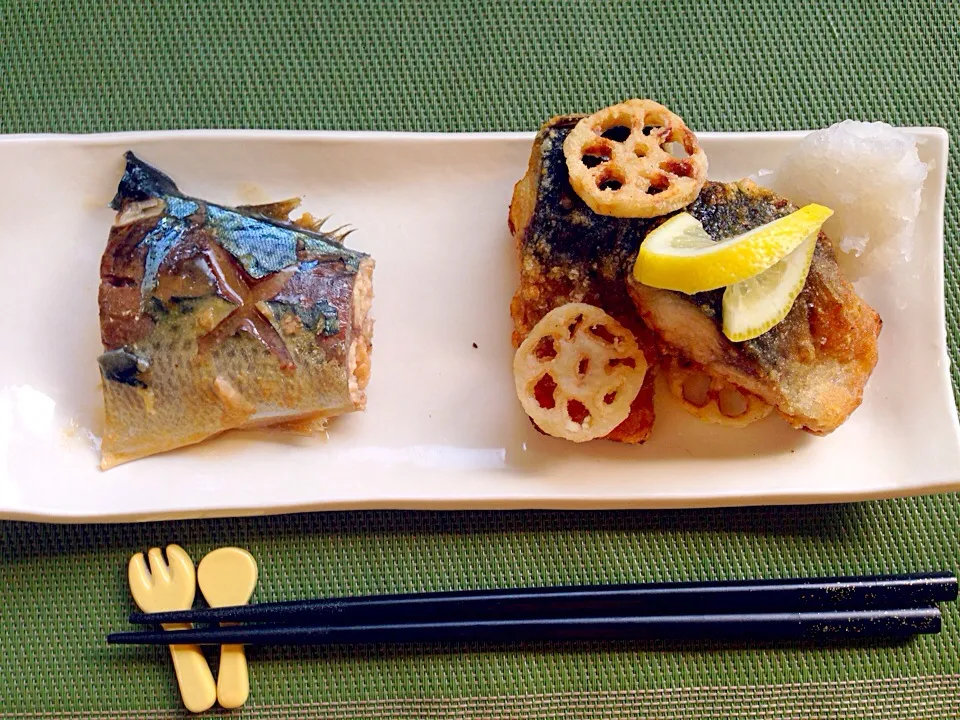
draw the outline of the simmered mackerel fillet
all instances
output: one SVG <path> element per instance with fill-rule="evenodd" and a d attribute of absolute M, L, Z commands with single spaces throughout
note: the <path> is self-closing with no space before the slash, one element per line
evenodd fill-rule
<path fill-rule="evenodd" d="M 99 299 L 101 335 L 105 353 L 99 357 L 106 413 L 102 468 L 201 441 L 227 429 L 269 425 L 298 433 L 320 430 L 328 417 L 363 409 L 370 368 L 372 320 L 367 316 L 372 299 L 372 258 L 342 246 L 343 235 L 321 232 L 318 223 L 306 215 L 294 224 L 287 219 L 299 200 L 232 209 L 183 195 L 170 178 L 127 152 L 127 167 L 111 206 L 118 212 L 101 262 Z"/>
<path fill-rule="evenodd" d="M 647 359 L 649 367 L 641 389 L 631 405 L 629 416 L 607 435 L 606 439 L 629 443 L 640 443 L 648 438 L 654 421 L 653 401 L 656 351 L 654 339 L 640 320 L 626 289 L 626 281 L 640 242 L 650 221 L 619 218 L 595 214 L 570 187 L 563 146 L 565 137 L 583 116 L 555 117 L 541 129 L 534 142 L 527 173 L 516 185 L 510 207 L 509 224 L 518 248 L 520 263 L 520 283 L 510 306 L 514 324 L 513 343 L 518 347 L 537 323 L 551 310 L 567 303 L 587 303 L 601 308 L 632 332 Z"/>
<path fill-rule="evenodd" d="M 755 339 L 734 344 L 723 335 L 721 310 L 723 289 L 692 295 L 644 286 L 629 276 L 629 290 L 639 312 L 664 345 L 664 350 L 700 366 L 707 374 L 744 389 L 773 406 L 793 426 L 822 436 L 838 428 L 861 403 L 864 387 L 877 361 L 877 341 L 881 326 L 880 316 L 860 298 L 838 268 L 830 241 L 821 232 L 804 288 L 784 320 Z M 707 183 L 696 200 L 684 209 L 698 219 L 714 240 L 734 236 L 793 212 L 796 208 L 783 198 L 747 180 L 729 184 Z"/>

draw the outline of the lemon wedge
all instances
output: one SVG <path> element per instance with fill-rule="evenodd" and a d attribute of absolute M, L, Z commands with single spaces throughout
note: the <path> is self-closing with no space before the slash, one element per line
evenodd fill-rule
<path fill-rule="evenodd" d="M 771 329 L 786 317 L 803 288 L 810 269 L 819 231 L 813 231 L 797 248 L 771 267 L 752 278 L 729 286 L 725 290 L 722 301 L 723 334 L 735 343 L 755 338 Z"/>
<path fill-rule="evenodd" d="M 687 212 L 675 215 L 647 235 L 640 247 L 634 270 L 634 279 L 648 286 L 693 294 L 732 285 L 749 279 L 770 268 L 791 253 L 824 223 L 834 212 L 828 208 L 815 204 L 810 204 L 786 216 L 737 236 L 714 242 L 695 218 Z"/>

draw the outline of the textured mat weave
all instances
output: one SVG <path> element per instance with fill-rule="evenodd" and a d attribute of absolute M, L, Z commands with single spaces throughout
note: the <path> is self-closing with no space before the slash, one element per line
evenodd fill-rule
<path fill-rule="evenodd" d="M 705 4 L 600 0 L 564 2 L 292 2 L 61 2 L 2 0 L 0 4 L 0 132 L 71 132 L 196 127 L 350 128 L 459 131 L 530 129 L 555 112 L 591 109 L 633 95 L 661 99 L 702 130 L 768 130 L 822 126 L 846 117 L 945 127 L 956 137 L 960 99 L 960 3 L 935 1 Z M 50 527 L 0 523 L 0 717 L 166 718 L 180 715 L 169 663 L 159 649 L 107 649 L 101 640 L 131 609 L 124 585 L 124 561 L 133 551 L 177 539 L 196 557 L 223 543 L 250 547 L 263 565 L 259 601 L 311 595 L 550 583 L 651 580 L 953 568 L 960 566 L 960 497 L 943 496 L 845 506 L 647 513 L 356 513 L 122 526 Z M 252 651 L 253 697 L 243 716 L 261 718 L 469 718 L 784 717 L 960 718 L 960 609 L 949 608 L 943 634 L 892 647 L 796 648 L 546 645 L 484 651 L 469 647 L 427 652 L 386 648 Z M 958 175 L 951 171 L 947 207 L 949 329 L 954 360 L 960 335 L 957 285 Z"/>

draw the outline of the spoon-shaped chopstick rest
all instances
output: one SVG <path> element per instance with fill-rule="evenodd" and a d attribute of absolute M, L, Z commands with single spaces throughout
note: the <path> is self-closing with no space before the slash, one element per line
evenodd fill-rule
<path fill-rule="evenodd" d="M 209 606 L 214 608 L 247 604 L 256 586 L 258 574 L 257 562 L 247 550 L 233 547 L 225 547 L 212 551 L 201 560 L 197 572 L 200 589 Z M 244 705 L 249 693 L 248 668 L 243 645 L 222 645 L 217 683 L 217 695 L 220 705 L 225 708 L 236 708 Z"/>
<path fill-rule="evenodd" d="M 148 551 L 149 570 L 141 552 L 131 557 L 128 566 L 128 576 L 131 592 L 136 603 L 143 612 L 158 612 L 189 609 L 193 603 L 196 587 L 196 574 L 193 563 L 189 556 L 181 547 L 172 544 L 167 546 L 167 557 L 169 564 L 165 563 L 160 548 L 153 548 Z M 184 706 L 191 712 L 202 712 L 213 706 L 217 699 L 215 682 L 208 664 L 199 647 L 195 645 L 170 645 L 170 651 Z M 162 625 L 165 630 L 192 629 L 191 623 L 170 623 Z"/>

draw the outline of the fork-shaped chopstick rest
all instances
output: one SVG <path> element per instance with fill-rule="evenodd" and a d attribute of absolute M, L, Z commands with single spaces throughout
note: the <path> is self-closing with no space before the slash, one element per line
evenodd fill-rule
<path fill-rule="evenodd" d="M 257 563 L 252 555 L 244 549 L 233 547 L 223 547 L 210 552 L 199 563 L 197 575 L 200 588 L 209 606 L 213 608 L 247 604 L 256 586 L 258 575 Z M 237 644 L 221 645 L 221 655 L 217 683 L 217 695 L 220 705 L 226 708 L 236 708 L 244 705 L 249 693 L 249 678 L 244 646 Z"/>
<path fill-rule="evenodd" d="M 172 544 L 166 548 L 169 565 L 165 563 L 160 548 L 153 548 L 148 551 L 149 571 L 142 552 L 132 556 L 128 566 L 128 575 L 131 592 L 136 603 L 145 613 L 189 609 L 193 603 L 196 587 L 196 572 L 192 561 L 187 553 L 179 546 Z M 216 687 L 210 668 L 199 647 L 195 645 L 170 645 L 170 651 L 184 706 L 191 712 L 202 712 L 213 706 L 217 698 Z M 189 629 L 193 626 L 188 623 L 171 623 L 162 625 L 165 630 L 178 630 Z"/>

